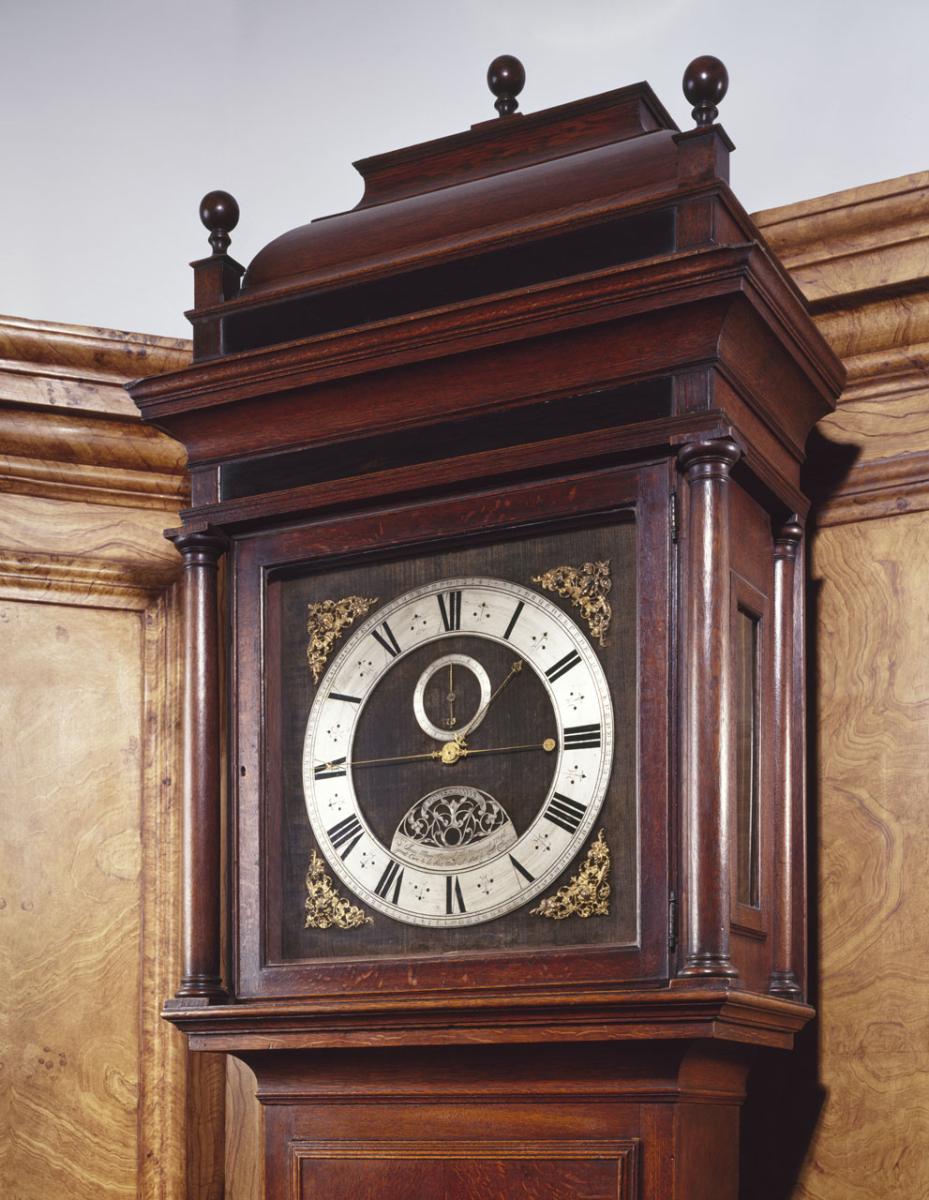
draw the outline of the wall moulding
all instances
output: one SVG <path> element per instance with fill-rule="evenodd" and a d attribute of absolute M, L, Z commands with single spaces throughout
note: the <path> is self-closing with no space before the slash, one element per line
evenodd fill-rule
<path fill-rule="evenodd" d="M 0 402 L 99 412 L 135 418 L 138 412 L 122 386 L 128 380 L 157 371 L 179 370 L 191 361 L 189 341 L 0 315 Z"/>
<path fill-rule="evenodd" d="M 837 524 L 929 509 L 929 188 L 929 172 L 923 172 L 756 214 L 754 219 L 810 303 L 818 327 L 842 359 L 848 372 L 847 384 L 835 413 L 820 423 L 812 447 L 808 469 L 812 490 L 817 493 L 816 522 L 820 525 Z"/>
<path fill-rule="evenodd" d="M 186 342 L 0 317 L 0 491 L 51 499 L 176 512 L 190 497 L 183 450 L 175 441 L 140 423 L 137 411 L 124 390 L 125 383 L 159 363 L 164 370 L 184 367 L 190 359 Z"/>

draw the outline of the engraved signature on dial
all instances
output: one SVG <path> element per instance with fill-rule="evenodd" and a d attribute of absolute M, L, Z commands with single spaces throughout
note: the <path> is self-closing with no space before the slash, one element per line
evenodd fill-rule
<path fill-rule="evenodd" d="M 414 866 L 425 866 L 434 869 L 458 869 L 486 859 L 489 855 L 506 849 L 517 841 L 517 833 L 503 806 L 489 794 L 479 789 L 464 785 L 444 787 L 423 797 L 406 813 L 393 837 L 390 850 L 399 858 Z"/>

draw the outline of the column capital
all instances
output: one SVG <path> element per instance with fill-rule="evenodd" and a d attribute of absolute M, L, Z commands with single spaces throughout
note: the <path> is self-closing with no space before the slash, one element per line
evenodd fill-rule
<path fill-rule="evenodd" d="M 743 455 L 742 449 L 733 438 L 720 438 L 718 439 L 703 439 L 685 444 L 680 448 L 677 461 L 679 470 L 686 476 L 689 482 L 694 482 L 701 478 L 727 479 L 732 469 Z"/>
<path fill-rule="evenodd" d="M 223 531 L 213 526 L 204 524 L 195 526 L 167 529 L 164 534 L 165 538 L 171 541 L 183 556 L 186 565 L 208 565 L 217 561 L 228 550 L 229 540 Z"/>
<path fill-rule="evenodd" d="M 804 529 L 795 513 L 788 520 L 774 529 L 774 550 L 776 558 L 791 558 L 795 556 L 802 542 L 804 534 Z"/>

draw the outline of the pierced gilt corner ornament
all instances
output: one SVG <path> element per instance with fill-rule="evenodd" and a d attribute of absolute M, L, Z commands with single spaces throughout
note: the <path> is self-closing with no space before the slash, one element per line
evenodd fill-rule
<path fill-rule="evenodd" d="M 339 894 L 326 870 L 324 860 L 313 849 L 305 881 L 307 890 L 305 928 L 327 929 L 331 927 L 348 930 L 372 923 L 372 919 L 360 908 Z"/>
<path fill-rule="evenodd" d="M 608 916 L 610 911 L 609 899 L 611 891 L 609 880 L 611 857 L 602 829 L 591 844 L 586 857 L 577 875 L 553 895 L 542 900 L 530 913 L 555 920 L 561 920 L 571 916 L 586 918 L 593 916 Z"/>
<path fill-rule="evenodd" d="M 592 637 L 596 638 L 601 648 L 606 645 L 606 635 L 611 622 L 612 612 L 607 596 L 612 586 L 610 560 L 594 562 L 587 562 L 578 567 L 564 565 L 553 568 L 532 579 L 534 583 L 567 599 L 578 609 L 587 623 Z"/>
<path fill-rule="evenodd" d="M 358 619 L 365 616 L 373 605 L 378 601 L 378 597 L 364 597 L 351 595 L 337 600 L 326 600 L 309 603 L 308 608 L 307 630 L 309 635 L 307 658 L 313 677 L 314 684 L 318 684 L 335 642 L 341 637 L 344 630 L 348 628 Z"/>

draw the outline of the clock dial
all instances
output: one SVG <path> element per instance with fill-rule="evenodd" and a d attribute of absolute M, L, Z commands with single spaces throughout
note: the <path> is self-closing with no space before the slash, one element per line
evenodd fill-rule
<path fill-rule="evenodd" d="M 382 606 L 352 633 L 321 682 L 307 722 L 302 772 L 308 815 L 316 840 L 334 871 L 363 902 L 396 920 L 418 925 L 459 926 L 491 920 L 525 904 L 549 886 L 580 850 L 601 808 L 608 785 L 613 751 L 613 715 L 605 675 L 582 631 L 558 606 L 522 587 L 497 579 L 463 578 L 417 588 Z"/>

